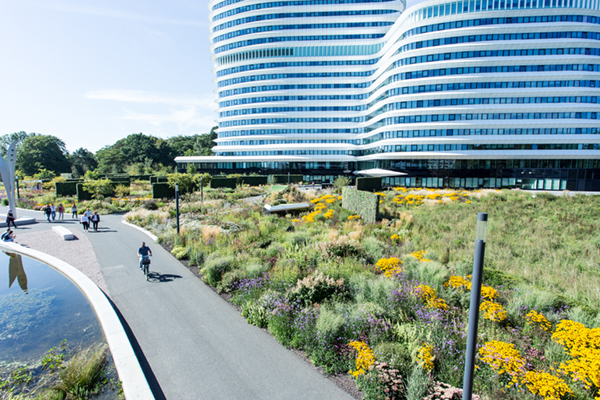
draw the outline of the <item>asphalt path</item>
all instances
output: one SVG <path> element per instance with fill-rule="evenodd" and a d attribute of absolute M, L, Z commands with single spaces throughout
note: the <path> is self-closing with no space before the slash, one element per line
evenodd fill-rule
<path fill-rule="evenodd" d="M 321 400 L 352 399 L 349 395 L 323 376 L 313 367 L 279 344 L 271 335 L 247 323 L 236 310 L 196 277 L 183 265 L 141 231 L 121 223 L 122 216 L 118 215 L 101 216 L 100 231 L 84 233 L 79 224 L 68 220 L 60 224 L 78 235 L 86 235 L 92 244 L 108 289 L 110 299 L 120 314 L 156 398 L 173 400 L 188 399 L 292 399 L 317 399 Z M 153 253 L 150 275 L 151 279 L 148 283 L 139 268 L 136 252 L 142 241 L 146 241 Z M 35 216 L 39 223 L 18 228 L 18 234 L 30 231 L 50 230 L 53 224 L 46 222 L 42 212 L 18 210 L 19 216 Z"/>

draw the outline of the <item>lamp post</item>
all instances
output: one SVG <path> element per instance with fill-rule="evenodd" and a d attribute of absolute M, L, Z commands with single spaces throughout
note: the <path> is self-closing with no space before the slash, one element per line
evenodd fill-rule
<path fill-rule="evenodd" d="M 464 374 L 463 389 L 463 400 L 472 400 L 472 395 L 474 364 L 476 347 L 478 324 L 482 279 L 484 258 L 487 221 L 487 213 L 478 213 L 477 220 L 475 249 L 471 289 L 469 320 Z"/>
<path fill-rule="evenodd" d="M 19 184 L 19 177 L 17 176 L 15 176 L 16 185 L 17 195 L 17 200 L 20 199 Z"/>
<path fill-rule="evenodd" d="M 176 211 L 177 229 L 177 233 L 179 236 L 180 230 L 179 211 L 179 194 L 178 185 L 176 182 L 175 187 L 175 193 L 176 207 Z"/>
<path fill-rule="evenodd" d="M 201 202 L 203 202 L 203 177 L 202 175 L 200 179 L 201 193 Z"/>

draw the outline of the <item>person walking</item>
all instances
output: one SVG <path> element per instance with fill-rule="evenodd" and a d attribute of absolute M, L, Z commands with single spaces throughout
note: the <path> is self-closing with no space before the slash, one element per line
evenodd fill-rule
<path fill-rule="evenodd" d="M 91 221 L 92 213 L 89 209 L 85 209 L 87 210 L 83 213 L 87 215 L 89 221 Z"/>
<path fill-rule="evenodd" d="M 88 216 L 84 213 L 81 217 L 81 224 L 83 225 L 83 229 L 84 231 L 88 231 L 89 229 L 89 220 Z"/>
<path fill-rule="evenodd" d="M 94 231 L 97 231 L 98 229 L 98 225 L 100 221 L 100 217 L 97 212 L 93 212 L 95 213 L 91 216 L 91 219 Z"/>
<path fill-rule="evenodd" d="M 54 221 L 56 216 L 56 207 L 52 204 L 50 204 L 51 213 L 52 221 Z"/>
<path fill-rule="evenodd" d="M 77 207 L 75 202 L 73 202 L 71 209 L 72 213 L 72 217 L 73 219 L 77 219 L 79 217 L 77 216 L 78 212 Z"/>
<path fill-rule="evenodd" d="M 17 227 L 15 223 L 15 217 L 13 212 L 12 209 L 9 209 L 6 218 L 7 228 L 10 228 L 11 222 L 16 230 Z"/>
<path fill-rule="evenodd" d="M 50 205 L 47 205 L 44 210 L 45 214 L 46 214 L 47 220 L 50 224 L 51 221 L 50 219 L 51 217 L 51 210 Z"/>
<path fill-rule="evenodd" d="M 62 203 L 60 203 L 57 208 L 58 213 L 58 217 L 60 220 L 64 220 L 64 207 Z"/>

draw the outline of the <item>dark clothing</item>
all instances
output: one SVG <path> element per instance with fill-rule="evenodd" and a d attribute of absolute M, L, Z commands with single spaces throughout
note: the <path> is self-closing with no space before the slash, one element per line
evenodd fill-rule
<path fill-rule="evenodd" d="M 98 228 L 98 224 L 100 221 L 100 216 L 97 214 L 93 214 L 91 217 L 93 228 L 96 232 Z"/>
<path fill-rule="evenodd" d="M 12 223 L 15 229 L 17 227 L 15 223 L 15 219 L 14 215 L 12 211 L 9 211 L 6 218 L 7 228 L 10 228 L 10 224 Z"/>
<path fill-rule="evenodd" d="M 138 254 L 140 254 L 142 256 L 147 256 L 150 250 L 151 249 L 147 246 L 143 247 L 140 247 L 138 250 Z"/>
<path fill-rule="evenodd" d="M 51 216 L 51 211 L 50 206 L 47 206 L 45 210 L 45 212 L 48 222 L 51 222 L 50 218 Z"/>

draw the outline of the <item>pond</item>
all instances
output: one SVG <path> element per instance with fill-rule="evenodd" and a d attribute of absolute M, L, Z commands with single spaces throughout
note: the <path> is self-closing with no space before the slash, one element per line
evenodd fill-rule
<path fill-rule="evenodd" d="M 100 324 L 92 307 L 86 297 L 75 284 L 57 270 L 36 260 L 14 253 L 0 252 L 0 372 L 5 377 L 11 373 L 10 368 L 30 368 L 32 376 L 46 373 L 44 368 L 40 367 L 42 359 L 52 347 L 64 347 L 65 340 L 71 354 L 84 349 L 106 345 L 106 341 Z M 116 379 L 116 372 L 109 353 L 105 376 Z M 113 397 L 99 396 L 104 399 Z"/>

